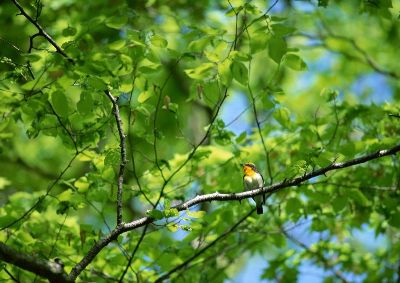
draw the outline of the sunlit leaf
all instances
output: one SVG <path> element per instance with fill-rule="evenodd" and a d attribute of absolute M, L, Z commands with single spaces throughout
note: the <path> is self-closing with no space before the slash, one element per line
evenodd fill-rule
<path fill-rule="evenodd" d="M 286 54 L 283 59 L 283 64 L 290 68 L 297 71 L 302 71 L 307 70 L 307 66 L 306 64 L 298 55 L 294 54 Z"/>

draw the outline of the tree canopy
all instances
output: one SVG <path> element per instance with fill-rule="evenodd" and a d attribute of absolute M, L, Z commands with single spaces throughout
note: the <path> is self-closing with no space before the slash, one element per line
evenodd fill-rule
<path fill-rule="evenodd" d="M 400 282 L 400 163 L 399 159 L 400 95 L 398 48 L 400 37 L 400 2 L 388 0 L 359 1 L 225 0 L 219 1 L 9 0 L 0 5 L 0 94 L 0 279 L 5 282 L 204 282 L 295 282 L 313 278 L 314 282 Z M 244 192 L 241 164 L 245 162 L 255 163 L 265 179 L 265 187 Z M 257 216 L 252 196 L 266 194 L 264 214 Z M 257 272 L 246 275 L 249 266 Z"/>

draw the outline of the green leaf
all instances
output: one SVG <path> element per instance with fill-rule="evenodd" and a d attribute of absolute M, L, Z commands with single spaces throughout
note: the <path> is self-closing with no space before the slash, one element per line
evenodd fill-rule
<path fill-rule="evenodd" d="M 287 50 L 287 45 L 285 41 L 280 37 L 274 37 L 270 39 L 268 47 L 269 47 L 269 56 L 278 64 L 280 64 L 282 57 L 286 54 Z"/>
<path fill-rule="evenodd" d="M 117 40 L 113 42 L 112 42 L 108 45 L 108 49 L 109 48 L 112 50 L 119 50 L 126 46 L 126 40 Z"/>
<path fill-rule="evenodd" d="M 291 198 L 287 200 L 286 205 L 286 210 L 288 214 L 299 213 L 299 212 L 302 208 L 302 204 L 300 200 L 297 198 Z"/>
<path fill-rule="evenodd" d="M 288 67 L 294 70 L 298 71 L 302 71 L 307 70 L 307 66 L 305 62 L 297 55 L 293 54 L 286 54 L 283 59 L 283 64 Z"/>
<path fill-rule="evenodd" d="M 290 127 L 290 114 L 289 109 L 286 108 L 286 107 L 282 107 L 275 110 L 273 115 L 274 117 L 283 127 L 288 128 Z"/>
<path fill-rule="evenodd" d="M 164 217 L 164 216 L 163 212 L 157 209 L 152 209 L 154 210 L 148 210 L 146 211 L 146 215 L 153 218 L 157 220 L 163 219 Z"/>
<path fill-rule="evenodd" d="M 365 206 L 369 206 L 370 202 L 367 197 L 363 194 L 361 190 L 357 189 L 351 189 L 353 190 L 348 190 L 347 194 L 348 194 L 353 201 L 358 204 L 365 207 Z"/>
<path fill-rule="evenodd" d="M 327 101 L 331 101 L 338 97 L 339 93 L 339 91 L 334 89 L 328 88 L 323 88 L 320 93 L 321 96 L 326 97 Z"/>
<path fill-rule="evenodd" d="M 77 110 L 83 115 L 85 115 L 93 112 L 94 110 L 94 102 L 92 96 L 90 92 L 82 92 L 81 95 L 79 102 L 77 104 Z"/>
<path fill-rule="evenodd" d="M 218 65 L 218 73 L 222 83 L 227 86 L 230 84 L 233 78 L 231 67 L 232 63 L 233 62 L 229 59 L 227 59 L 225 60 L 219 64 Z"/>
<path fill-rule="evenodd" d="M 191 51 L 196 52 L 200 52 L 204 51 L 204 50 L 208 44 L 210 44 L 213 38 L 213 36 L 206 36 L 190 42 L 188 48 Z"/>
<path fill-rule="evenodd" d="M 262 31 L 254 34 L 251 38 L 250 45 L 252 55 L 253 54 L 263 51 L 267 49 L 269 40 L 271 39 L 271 35 L 263 31 Z"/>
<path fill-rule="evenodd" d="M 74 182 L 74 186 L 77 188 L 78 192 L 83 193 L 87 192 L 87 191 L 89 188 L 90 184 L 88 182 L 87 177 L 81 177 L 76 181 Z"/>
<path fill-rule="evenodd" d="M 178 230 L 179 226 L 179 225 L 175 223 L 171 223 L 167 225 L 167 229 L 171 232 L 176 232 Z"/>
<path fill-rule="evenodd" d="M 232 67 L 232 71 L 233 77 L 236 81 L 243 85 L 247 85 L 248 81 L 248 70 L 246 66 L 242 62 L 238 61 L 233 61 Z"/>
<path fill-rule="evenodd" d="M 276 37 L 277 36 L 278 36 L 282 37 L 292 33 L 296 31 L 296 28 L 289 26 L 281 24 L 273 24 L 272 27 L 273 31 Z"/>
<path fill-rule="evenodd" d="M 52 93 L 51 98 L 52 105 L 54 109 L 57 114 L 58 115 L 62 117 L 67 117 L 69 113 L 69 105 L 67 97 L 65 96 L 65 92 L 63 91 L 56 91 Z"/>
<path fill-rule="evenodd" d="M 104 165 L 107 166 L 112 166 L 119 165 L 120 161 L 120 153 L 118 149 L 112 149 L 108 150 L 104 160 Z"/>
<path fill-rule="evenodd" d="M 215 64 L 211 63 L 204 63 L 192 69 L 187 69 L 184 71 L 190 78 L 200 80 L 208 78 L 215 72 Z"/>
<path fill-rule="evenodd" d="M 243 143 L 246 139 L 247 135 L 247 131 L 246 133 L 245 131 L 241 133 L 236 139 L 236 143 L 241 144 L 239 143 Z"/>
<path fill-rule="evenodd" d="M 0 190 L 1 190 L 10 185 L 11 183 L 8 179 L 4 177 L 0 177 Z"/>
<path fill-rule="evenodd" d="M 318 0 L 318 7 L 327 7 L 329 3 L 329 0 Z"/>
<path fill-rule="evenodd" d="M 192 231 L 192 227 L 190 225 L 184 224 L 185 225 L 180 225 L 180 228 L 185 231 L 189 231 L 188 232 Z"/>
<path fill-rule="evenodd" d="M 389 222 L 390 225 L 397 228 L 400 228 L 400 211 L 397 211 L 392 215 L 391 216 L 388 222 Z"/>
<path fill-rule="evenodd" d="M 141 92 L 138 97 L 138 101 L 139 103 L 143 103 L 149 99 L 153 94 L 153 92 L 149 90 L 144 90 L 146 91 Z"/>
<path fill-rule="evenodd" d="M 167 40 L 162 37 L 158 35 L 153 35 L 151 38 L 151 44 L 157 47 L 163 48 L 167 47 L 168 43 Z"/>
<path fill-rule="evenodd" d="M 114 29 L 120 29 L 125 25 L 127 24 L 128 18 L 125 16 L 114 16 L 107 18 L 107 19 L 105 23 L 106 25 L 107 26 Z"/>
<path fill-rule="evenodd" d="M 22 55 L 31 63 L 39 61 L 42 57 L 38 54 L 31 53 L 27 53 Z M 23 88 L 26 89 L 26 87 Z M 30 89 L 29 87 L 28 89 Z"/>
<path fill-rule="evenodd" d="M 186 212 L 189 217 L 196 218 L 201 218 L 207 213 L 204 211 L 193 211 L 187 210 Z"/>
<path fill-rule="evenodd" d="M 336 196 L 331 202 L 333 208 L 336 213 L 338 213 L 344 209 L 347 205 L 348 201 L 346 197 L 344 196 Z"/>
<path fill-rule="evenodd" d="M 251 60 L 252 58 L 251 54 L 249 54 L 239 51 L 233 50 L 235 51 L 231 51 L 230 56 L 233 60 L 240 61 L 244 61 L 246 62 Z"/>
<path fill-rule="evenodd" d="M 178 217 L 179 215 L 179 211 L 175 208 L 170 208 L 172 209 L 168 209 L 164 210 L 164 214 L 166 218 L 174 217 Z"/>
<path fill-rule="evenodd" d="M 99 90 L 103 91 L 106 87 L 106 84 L 101 78 L 93 76 L 91 76 L 87 78 L 86 82 L 89 87 Z"/>
<path fill-rule="evenodd" d="M 161 69 L 162 71 L 161 65 L 157 64 L 153 64 L 149 63 L 145 65 L 139 67 L 139 72 L 146 74 L 154 74 L 160 72 Z"/>
<path fill-rule="evenodd" d="M 56 212 L 58 215 L 62 215 L 66 213 L 68 210 L 70 206 L 70 202 L 66 201 L 62 201 L 58 203 L 57 207 Z"/>
<path fill-rule="evenodd" d="M 34 80 L 32 80 L 22 85 L 21 88 L 24 90 L 31 91 L 35 90 L 39 90 L 41 89 L 49 83 L 44 80 L 45 79 L 38 78 Z"/>
<path fill-rule="evenodd" d="M 67 28 L 63 29 L 62 34 L 64 36 L 72 36 L 76 34 L 77 30 L 76 28 L 68 26 Z"/>

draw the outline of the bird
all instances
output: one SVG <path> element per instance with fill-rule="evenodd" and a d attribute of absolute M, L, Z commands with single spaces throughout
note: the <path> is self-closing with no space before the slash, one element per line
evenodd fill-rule
<path fill-rule="evenodd" d="M 263 177 L 253 163 L 243 163 L 245 164 L 241 164 L 244 173 L 243 180 L 244 187 L 246 191 L 258 189 L 263 187 L 264 185 L 264 181 Z M 263 214 L 263 208 L 262 206 L 264 202 L 265 204 L 265 195 L 259 195 L 254 197 L 253 198 L 253 199 L 256 203 L 257 214 Z"/>

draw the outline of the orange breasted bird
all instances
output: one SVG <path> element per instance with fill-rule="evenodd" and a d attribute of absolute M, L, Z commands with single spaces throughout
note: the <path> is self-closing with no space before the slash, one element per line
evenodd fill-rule
<path fill-rule="evenodd" d="M 244 163 L 246 164 L 241 164 L 244 173 L 243 180 L 244 187 L 246 191 L 258 189 L 263 187 L 264 185 L 264 181 L 263 177 L 259 172 L 255 165 L 252 163 Z M 257 214 L 262 214 L 263 212 L 263 208 L 262 206 L 264 202 L 265 204 L 265 195 L 259 195 L 252 198 L 256 202 Z"/>

